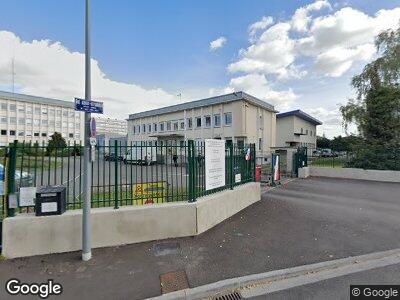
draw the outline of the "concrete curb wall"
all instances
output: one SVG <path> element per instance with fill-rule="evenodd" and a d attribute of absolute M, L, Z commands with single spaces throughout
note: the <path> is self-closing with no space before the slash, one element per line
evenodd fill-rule
<path fill-rule="evenodd" d="M 307 178 L 308 176 L 321 177 L 341 178 L 348 179 L 356 179 L 373 181 L 390 182 L 400 183 L 400 171 L 378 170 L 368 170 L 352 168 L 340 168 L 318 167 L 311 167 L 313 166 L 299 169 L 299 178 Z M 309 175 L 306 177 L 300 177 L 301 169 L 309 169 L 304 171 L 304 176 Z"/>
<path fill-rule="evenodd" d="M 213 227 L 248 206 L 260 200 L 260 183 L 251 182 L 237 187 L 233 190 L 227 190 L 199 198 L 197 202 L 191 203 L 170 203 L 139 206 L 125 206 L 116 210 L 112 208 L 98 208 L 92 209 L 92 243 L 94 248 L 136 243 L 148 241 L 197 235 Z M 81 250 L 82 210 L 73 210 L 59 216 L 51 216 L 37 217 L 32 214 L 23 214 L 3 219 L 3 244 L 2 255 L 7 258 L 12 258 Z"/>

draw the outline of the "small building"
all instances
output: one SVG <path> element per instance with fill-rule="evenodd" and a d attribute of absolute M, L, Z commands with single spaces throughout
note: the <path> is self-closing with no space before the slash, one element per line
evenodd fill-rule
<path fill-rule="evenodd" d="M 52 135 L 56 132 L 60 133 L 66 141 L 71 143 L 75 142 L 80 143 L 83 139 L 84 117 L 83 113 L 74 111 L 74 102 L 15 93 L 0 91 L 0 146 L 7 145 L 15 140 L 41 144 L 46 144 Z"/>
<path fill-rule="evenodd" d="M 236 92 L 228 94 L 199 100 L 147 111 L 131 114 L 128 120 L 128 142 L 151 141 L 179 143 L 188 139 L 203 141 L 205 139 L 219 139 L 230 140 L 240 146 L 249 143 L 256 143 L 257 157 L 262 159 L 271 152 L 271 147 L 275 147 L 276 129 L 276 111 L 274 106 L 244 92 Z"/>
<path fill-rule="evenodd" d="M 322 122 L 318 120 L 304 112 L 300 110 L 291 111 L 277 114 L 276 118 L 277 134 L 276 147 L 289 147 L 296 148 L 300 146 L 305 146 L 311 149 L 316 148 L 317 125 L 322 125 Z"/>

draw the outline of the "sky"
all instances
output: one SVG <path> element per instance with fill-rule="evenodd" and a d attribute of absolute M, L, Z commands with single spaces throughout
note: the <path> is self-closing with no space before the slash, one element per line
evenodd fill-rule
<path fill-rule="evenodd" d="M 197 1 L 175 0 L 122 0 L 108 1 L 92 0 L 92 99 L 105 102 L 105 116 L 126 119 L 130 113 L 242 90 L 272 104 L 281 112 L 300 108 L 325 123 L 318 128 L 318 134 L 330 137 L 346 134 L 342 128 L 339 107 L 355 96 L 350 84 L 351 78 L 362 71 L 363 66 L 379 55 L 373 43 L 376 35 L 383 30 L 397 27 L 400 19 L 400 0 L 355 0 L 341 1 L 319 0 L 314 1 L 286 0 L 207 0 Z M 40 96 L 71 100 L 84 95 L 84 0 L 1 0 L 0 5 L 0 90 L 12 91 Z M 355 132 L 353 127 L 347 134 Z"/>

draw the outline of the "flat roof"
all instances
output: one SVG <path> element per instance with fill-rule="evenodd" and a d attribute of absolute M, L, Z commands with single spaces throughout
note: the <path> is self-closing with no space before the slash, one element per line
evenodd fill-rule
<path fill-rule="evenodd" d="M 274 106 L 266 102 L 248 94 L 241 91 L 228 94 L 213 97 L 192 101 L 179 104 L 151 110 L 128 115 L 130 116 L 128 120 L 132 120 L 140 118 L 147 117 L 164 114 L 197 108 L 205 106 L 215 105 L 220 104 L 227 103 L 240 100 L 244 100 L 252 104 L 266 109 L 273 112 L 277 112 L 274 108 Z"/>
<path fill-rule="evenodd" d="M 322 125 L 322 122 L 313 117 L 299 109 L 300 110 L 295 110 L 287 112 L 277 114 L 276 117 L 277 119 L 291 116 L 296 116 L 315 125 Z"/>
<path fill-rule="evenodd" d="M 74 108 L 74 102 L 55 99 L 42 97 L 23 94 L 8 92 L 4 91 L 0 91 L 0 99 L 4 99 L 18 101 L 34 103 L 39 104 L 46 104 L 50 105 L 61 106 L 70 108 Z"/>

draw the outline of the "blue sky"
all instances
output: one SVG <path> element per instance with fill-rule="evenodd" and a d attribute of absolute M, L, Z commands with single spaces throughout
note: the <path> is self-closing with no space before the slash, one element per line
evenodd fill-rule
<path fill-rule="evenodd" d="M 145 90 L 162 90 L 161 97 L 165 96 L 165 101 L 151 100 L 148 107 L 138 107 L 135 103 L 134 94 L 128 94 L 129 112 L 110 108 L 111 116 L 126 117 L 128 113 L 177 101 L 173 96 L 182 91 L 184 100 L 196 98 L 242 86 L 262 95 L 255 95 L 267 101 L 271 91 L 292 91 L 290 95 L 282 93 L 281 97 L 295 97 L 293 101 L 270 100 L 281 109 L 303 108 L 322 118 L 338 118 L 328 112 L 337 109 L 338 103 L 343 103 L 350 94 L 349 80 L 372 57 L 364 52 L 353 58 L 351 66 L 339 76 L 327 66 L 318 66 L 326 73 L 313 71 L 319 54 L 330 55 L 327 48 L 312 49 L 313 54 L 294 54 L 296 60 L 283 68 L 299 67 L 308 74 L 300 77 L 292 76 L 282 79 L 277 77 L 277 72 L 269 67 L 260 71 L 241 67 L 232 73 L 228 69 L 229 65 L 242 60 L 244 56 L 240 52 L 258 41 L 249 42 L 249 26 L 267 16 L 273 17 L 274 24 L 289 22 L 298 9 L 314 3 L 314 1 L 240 0 L 165 1 L 161 0 L 132 1 L 126 0 L 106 1 L 92 0 L 92 56 L 98 63 L 98 68 L 105 77 L 117 83 L 135 84 Z M 0 5 L 0 31 L 9 31 L 19 38 L 18 44 L 35 40 L 47 40 L 60 43 L 69 53 L 84 52 L 84 0 L 38 0 L 34 1 L 18 0 L 3 0 Z M 329 7 L 315 9 L 309 14 L 311 18 L 306 32 L 290 31 L 290 39 L 295 39 L 311 35 L 312 24 L 317 18 L 332 15 L 346 7 L 372 17 L 381 9 L 392 10 L 400 6 L 400 0 L 356 0 L 352 1 L 329 1 Z M 30 81 L 22 78 L 25 69 L 36 69 L 27 59 L 16 73 L 18 89 L 22 92 L 49 93 L 53 96 L 66 98 L 74 96 L 44 87 L 40 89 L 29 85 Z M 210 42 L 220 37 L 225 37 L 227 41 L 222 47 L 210 52 Z M 237 84 L 230 81 L 247 75 L 258 76 L 250 83 Z M 4 89 L 10 88 L 7 76 L 1 77 L 1 55 L 0 51 L 0 86 Z M 266 79 L 262 89 L 250 86 L 257 78 Z M 268 63 L 269 56 L 255 58 L 248 53 L 250 59 Z M 352 48 L 367 44 L 371 40 L 363 40 Z M 335 134 L 339 132 L 327 127 L 327 134 Z M 138 102 L 146 101 L 141 90 Z M 269 28 L 260 29 L 258 37 Z M 64 71 L 60 66 L 60 73 L 66 74 L 72 70 Z M 46 59 L 41 57 L 42 65 L 46 66 Z M 123 90 L 116 97 L 124 97 Z M 104 94 L 104 100 L 113 98 Z M 6 68 L 3 59 L 3 73 Z M 268 92 L 263 95 L 266 85 Z M 20 57 L 15 57 L 16 63 Z"/>

